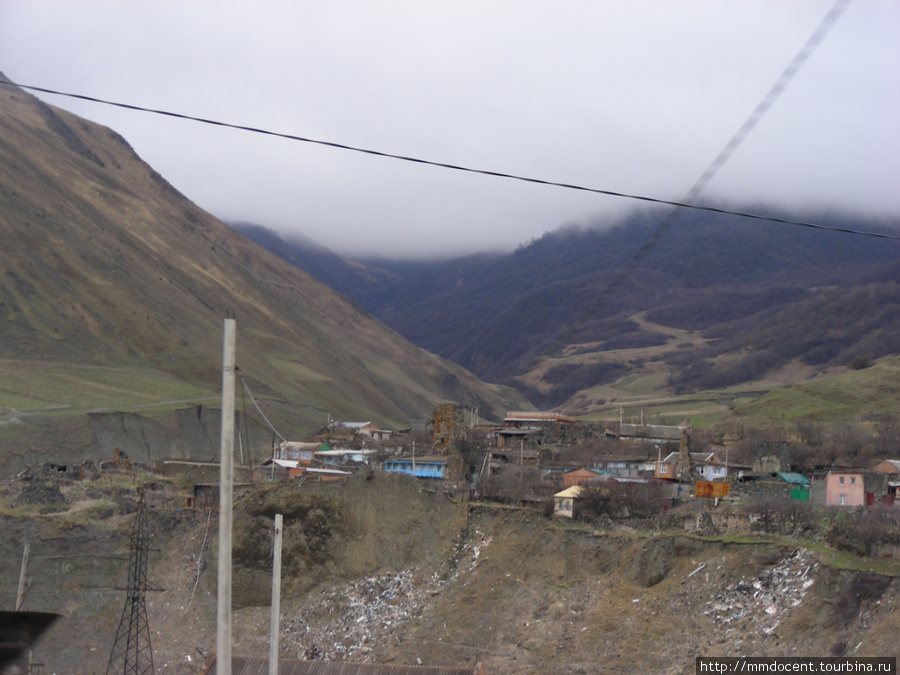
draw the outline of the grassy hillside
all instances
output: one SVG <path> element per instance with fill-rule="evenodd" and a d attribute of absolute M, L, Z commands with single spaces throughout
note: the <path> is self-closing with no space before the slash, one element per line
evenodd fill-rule
<path fill-rule="evenodd" d="M 81 427 L 85 410 L 140 410 L 154 416 L 181 402 L 206 404 L 220 387 L 223 318 L 234 316 L 238 327 L 237 360 L 241 374 L 274 423 L 295 438 L 314 432 L 331 415 L 340 419 L 367 419 L 388 427 L 407 426 L 411 417 L 428 417 L 438 403 L 448 400 L 479 408 L 487 419 L 528 404 L 511 390 L 486 385 L 464 369 L 417 348 L 346 299 L 241 236 L 184 198 L 136 156 L 124 140 L 113 132 L 45 104 L 12 86 L 0 86 L 0 349 L 3 355 L 0 390 L 0 436 L 19 452 L 32 447 L 41 422 L 56 423 L 55 433 L 67 434 L 57 418 L 69 416 L 72 430 Z"/>
<path fill-rule="evenodd" d="M 775 389 L 757 399 L 744 403 L 735 410 L 735 415 L 746 418 L 803 419 L 838 422 L 854 420 L 883 413 L 900 414 L 900 358 L 890 358 L 865 369 L 848 371 L 783 388 Z"/>

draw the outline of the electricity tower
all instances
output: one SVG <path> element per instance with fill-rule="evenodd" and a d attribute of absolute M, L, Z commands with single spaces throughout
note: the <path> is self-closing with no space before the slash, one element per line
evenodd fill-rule
<path fill-rule="evenodd" d="M 158 590 L 148 586 L 149 537 L 143 488 L 139 488 L 140 497 L 137 515 L 132 529 L 128 579 L 126 599 L 106 673 L 108 675 L 153 675 L 154 671 L 145 597 L 148 590 Z"/>

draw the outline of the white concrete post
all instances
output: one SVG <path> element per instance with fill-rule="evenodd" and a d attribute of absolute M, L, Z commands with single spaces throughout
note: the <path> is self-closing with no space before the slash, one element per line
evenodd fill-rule
<path fill-rule="evenodd" d="M 282 514 L 275 514 L 275 521 L 272 590 L 270 630 L 269 675 L 278 675 L 278 663 L 280 632 L 280 597 L 283 518 Z"/>
<path fill-rule="evenodd" d="M 22 606 L 24 601 L 24 595 L 26 583 L 26 572 L 30 550 L 30 545 L 27 541 L 24 547 L 23 558 L 20 573 L 15 609 L 18 613 Z"/>
<path fill-rule="evenodd" d="M 216 669 L 217 675 L 232 675 L 231 637 L 232 597 L 232 540 L 234 417 L 236 323 L 234 319 L 226 319 L 224 326 L 221 437 L 219 520 L 217 632 L 217 646 Z"/>

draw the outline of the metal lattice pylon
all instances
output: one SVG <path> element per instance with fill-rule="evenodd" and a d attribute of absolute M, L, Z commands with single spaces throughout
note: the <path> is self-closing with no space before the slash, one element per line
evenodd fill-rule
<path fill-rule="evenodd" d="M 107 669 L 107 675 L 142 675 L 154 673 L 150 635 L 146 604 L 146 591 L 155 589 L 148 588 L 149 535 L 146 518 L 144 493 L 141 488 L 138 510 L 132 530 L 126 602 L 125 603 Z"/>

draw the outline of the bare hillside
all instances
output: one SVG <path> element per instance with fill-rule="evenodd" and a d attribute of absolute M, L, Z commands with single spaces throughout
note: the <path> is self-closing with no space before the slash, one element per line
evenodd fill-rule
<path fill-rule="evenodd" d="M 698 520 L 696 513 L 676 513 L 641 529 L 608 523 L 603 529 L 556 521 L 529 510 L 452 503 L 442 495 L 424 491 L 411 479 L 378 473 L 359 475 L 347 485 L 284 484 L 262 488 L 238 498 L 235 531 L 234 655 L 264 657 L 268 654 L 271 524 L 274 512 L 285 514 L 281 657 L 456 666 L 482 661 L 491 674 L 693 673 L 696 655 L 896 656 L 896 582 L 892 576 L 838 568 L 797 540 L 700 534 L 685 528 Z M 0 603 L 12 603 L 23 542 L 31 541 L 30 584 L 25 609 L 63 613 L 35 653 L 50 672 L 93 673 L 104 671 L 125 597 L 116 587 L 124 585 L 135 496 L 125 476 L 57 484 L 35 475 L 28 481 L 8 481 L 1 490 L 0 534 L 6 543 Z M 216 512 L 176 508 L 183 498 L 175 485 L 156 482 L 147 494 L 153 531 L 149 578 L 162 590 L 147 595 L 156 672 L 197 673 L 215 646 Z"/>

